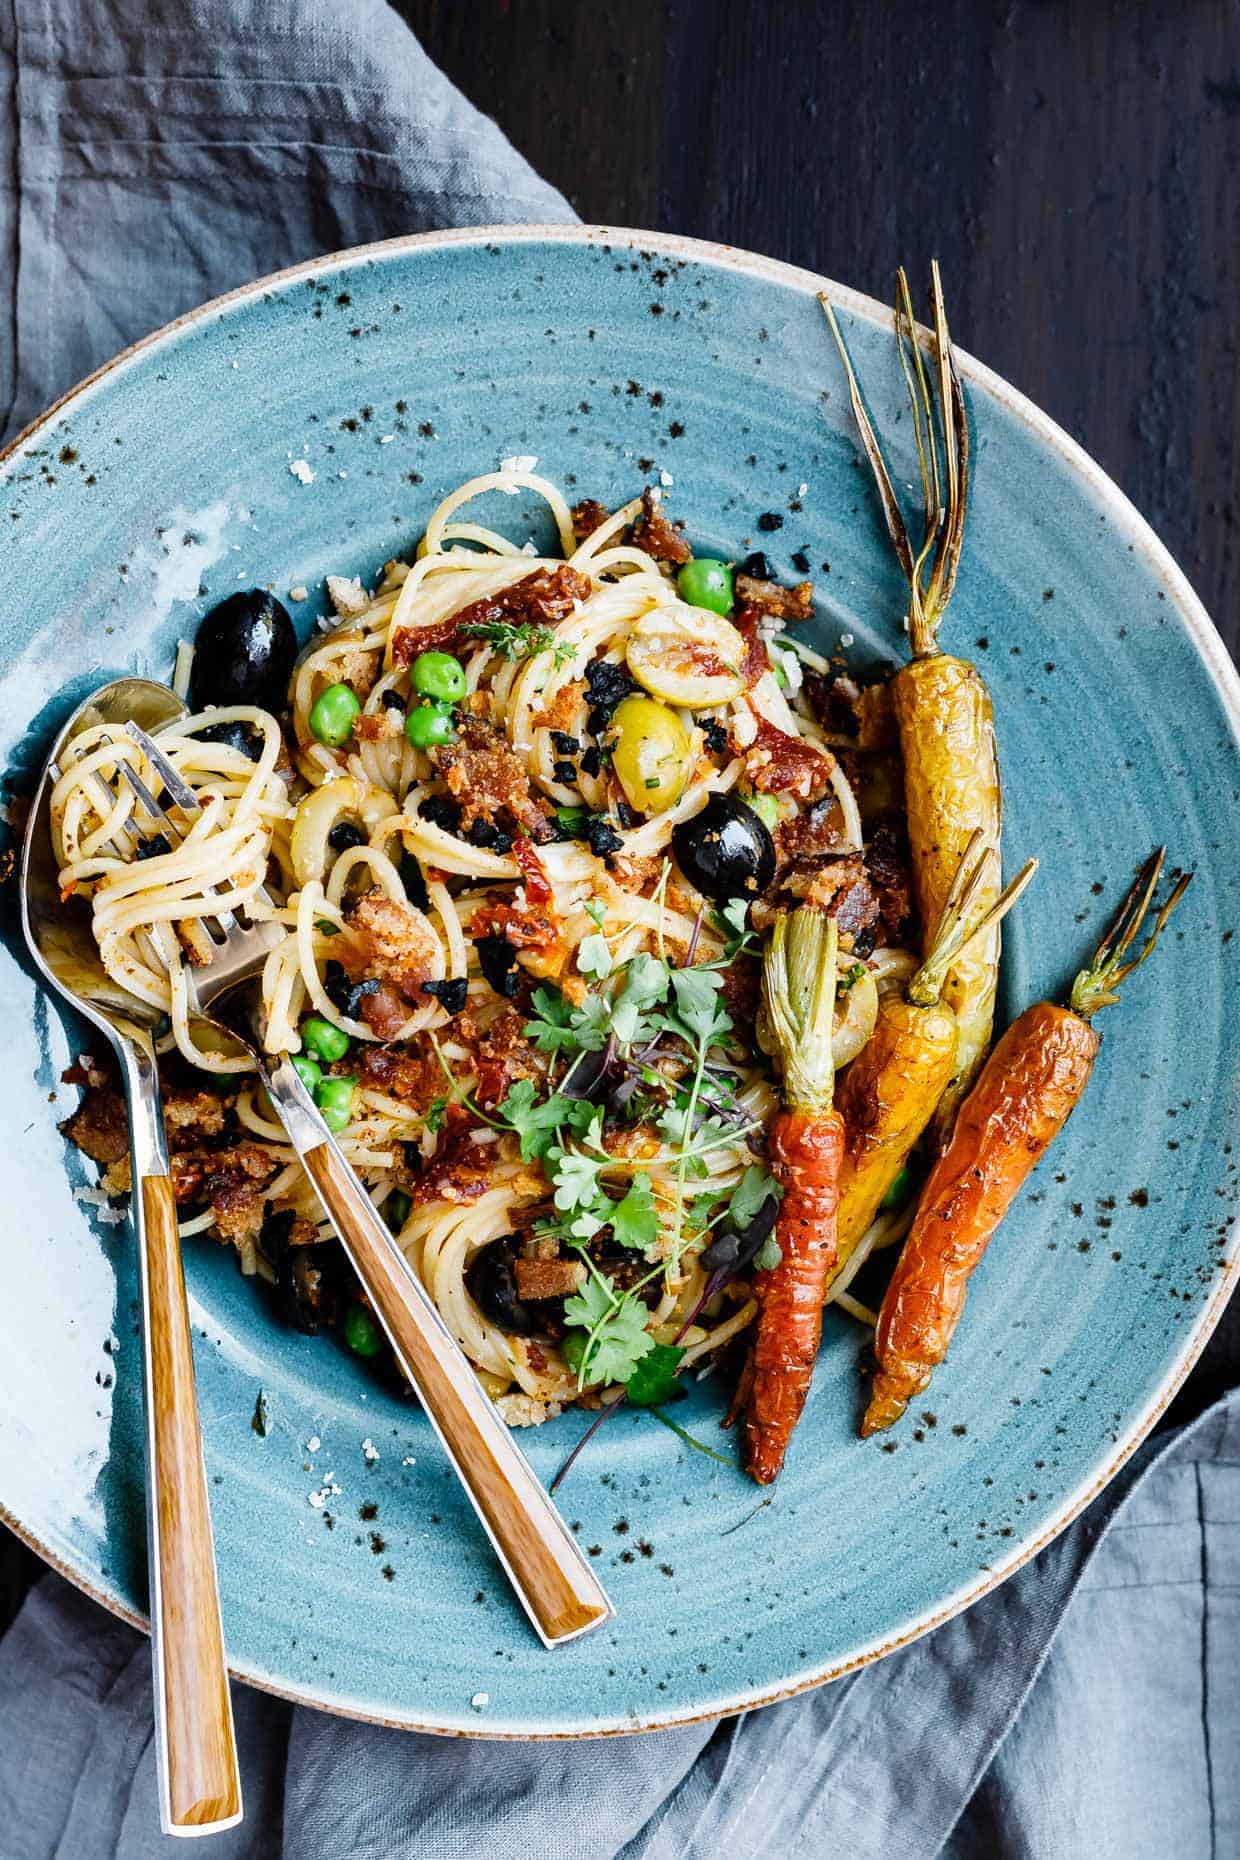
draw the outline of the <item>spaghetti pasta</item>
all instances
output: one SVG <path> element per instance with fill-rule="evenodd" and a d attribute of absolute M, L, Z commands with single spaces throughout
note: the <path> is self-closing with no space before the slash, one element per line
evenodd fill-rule
<path fill-rule="evenodd" d="M 292 672 L 286 720 L 249 705 L 189 713 L 159 740 L 202 809 L 175 846 L 153 830 L 120 767 L 159 787 L 133 741 L 101 728 L 73 741 L 51 800 L 62 893 L 89 896 L 102 962 L 116 983 L 169 1016 L 160 1053 L 220 1084 L 220 1128 L 190 1121 L 183 1233 L 215 1227 L 261 1275 L 286 1282 L 327 1237 L 315 1203 L 243 1054 L 224 1050 L 191 1015 L 189 981 L 212 912 L 228 906 L 281 926 L 260 981 L 267 1051 L 293 1053 L 350 1096 L 338 1137 L 487 1388 L 525 1421 L 576 1398 L 594 1402 L 657 1342 L 697 1365 L 744 1330 L 756 1310 L 742 1277 L 721 1303 L 702 1258 L 765 1188 L 761 1134 L 777 1100 L 754 1030 L 753 960 L 742 908 L 702 894 L 671 858 L 672 841 L 716 795 L 755 804 L 750 832 L 768 834 L 794 887 L 836 897 L 852 970 L 837 1007 L 837 1064 L 846 1064 L 870 1037 L 879 990 L 909 974 L 915 960 L 885 936 L 864 868 L 865 824 L 843 744 L 814 706 L 830 662 L 787 636 L 760 609 L 719 620 L 682 600 L 668 566 L 642 548 L 637 499 L 578 534 L 562 492 L 544 477 L 503 467 L 463 483 L 432 512 L 412 563 L 389 563 L 374 593 L 334 582 L 338 621 L 312 637 Z M 661 742 L 688 746 L 645 787 L 662 786 L 658 807 L 622 781 L 620 702 L 632 693 L 650 699 Z M 544 500 L 562 553 L 539 557 L 466 513 L 475 498 L 517 490 Z M 245 1219 L 212 1203 L 208 1162 L 240 1148 L 256 1188 Z M 419 685 L 428 657 L 450 657 L 460 694 L 448 704 Z M 652 674 L 634 639 L 676 638 L 676 680 Z M 345 686 L 353 717 L 343 741 L 320 728 L 321 699 Z M 791 650 L 805 670 L 790 681 L 778 668 Z M 177 657 L 181 689 L 192 675 L 187 652 Z"/>

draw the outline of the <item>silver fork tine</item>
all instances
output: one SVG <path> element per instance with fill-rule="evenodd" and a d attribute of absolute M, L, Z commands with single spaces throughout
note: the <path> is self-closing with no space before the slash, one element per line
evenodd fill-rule
<path fill-rule="evenodd" d="M 198 818 L 202 811 L 195 794 L 154 740 L 138 725 L 130 721 L 125 724 L 126 731 L 143 752 L 151 766 L 155 769 L 174 804 L 191 819 Z M 184 837 L 165 810 L 127 763 L 121 763 L 121 769 L 149 816 L 181 841 Z M 220 910 L 212 914 L 212 921 L 219 924 L 226 942 L 243 933 L 232 910 Z"/>

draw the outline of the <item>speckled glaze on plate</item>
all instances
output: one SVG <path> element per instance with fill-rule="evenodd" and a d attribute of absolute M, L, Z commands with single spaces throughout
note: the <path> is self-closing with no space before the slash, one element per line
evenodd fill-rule
<path fill-rule="evenodd" d="M 734 1710 L 819 1683 L 922 1632 L 1003 1579 L 1086 1503 L 1148 1429 L 1199 1350 L 1229 1291 L 1236 1165 L 1229 1148 L 1237 1054 L 1236 677 L 1201 607 L 1152 532 L 1074 444 L 996 376 L 963 359 L 975 430 L 975 493 L 945 646 L 978 658 L 994 694 L 1005 786 L 1008 859 L 1038 853 L 1043 872 L 1006 933 L 1001 1016 L 1069 980 L 1139 856 L 1161 839 L 1198 877 L 1158 959 L 1103 1018 L 1104 1049 L 1088 1095 L 976 1274 L 966 1320 L 925 1404 L 886 1440 L 857 1439 L 859 1328 L 831 1312 L 811 1401 L 780 1484 L 766 1499 L 737 1472 L 693 1454 L 649 1417 L 618 1416 L 577 1466 L 562 1500 L 620 1610 L 613 1628 L 552 1654 L 535 1643 L 423 1421 L 331 1341 L 282 1329 L 221 1246 L 186 1245 L 229 1658 L 239 1676 L 332 1710 L 450 1733 L 533 1736 L 623 1732 Z M 326 572 L 366 575 L 410 545 L 438 497 L 469 475 L 524 452 L 573 491 L 617 502 L 660 472 L 694 542 L 724 556 L 763 546 L 784 577 L 813 574 L 822 637 L 872 659 L 897 655 L 902 594 L 854 443 L 836 356 L 814 295 L 824 281 L 774 262 L 690 241 L 604 229 L 528 228 L 423 236 L 312 263 L 204 308 L 121 357 L 50 412 L 0 461 L 6 597 L 0 619 L 0 730 L 9 796 L 27 789 L 56 724 L 93 684 L 129 668 L 167 675 L 176 638 L 235 587 L 310 588 L 292 613 L 308 629 Z M 59 1077 L 83 1037 L 33 984 L 7 891 L 1 978 L 6 1292 L 0 1303 L 0 1503 L 13 1526 L 92 1595 L 135 1621 L 146 1602 L 134 1256 L 127 1225 L 99 1225 L 73 1194 L 92 1175 L 55 1129 L 77 1096 Z M 869 300 L 829 284 L 883 430 L 897 429 L 904 405 L 887 314 Z M 523 1441 L 547 1478 L 582 1424 L 570 1414 Z M 710 1434 L 723 1392 L 709 1380 L 676 1412 Z M 535 518 L 520 499 L 496 498 L 489 518 L 523 540 Z M 266 1439 L 250 1426 L 260 1388 L 270 1408 Z"/>

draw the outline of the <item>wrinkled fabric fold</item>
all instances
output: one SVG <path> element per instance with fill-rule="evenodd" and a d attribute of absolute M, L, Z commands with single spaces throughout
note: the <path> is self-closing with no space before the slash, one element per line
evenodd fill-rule
<path fill-rule="evenodd" d="M 921 1640 L 829 1688 L 729 1720 L 636 1737 L 539 1744 L 437 1739 L 338 1720 L 239 1685 L 233 1689 L 248 1811 L 242 1826 L 212 1840 L 212 1860 L 522 1860 L 699 1860 L 838 1855 L 907 1860 L 1223 1860 L 1240 1853 L 1240 1635 L 1240 1402 L 1233 1394 L 1182 1434 L 1149 1442 L 1084 1516 L 1005 1586 Z M 9 290 L 0 301 L 0 417 L 9 433 L 118 349 L 194 305 L 265 272 L 335 249 L 436 226 L 572 219 L 571 208 L 442 77 L 381 0 L 0 0 L 0 259 Z M 0 1860 L 153 1860 L 180 1848 L 158 1832 L 148 1642 L 53 1575 L 46 1576 L 0 1646 Z"/>

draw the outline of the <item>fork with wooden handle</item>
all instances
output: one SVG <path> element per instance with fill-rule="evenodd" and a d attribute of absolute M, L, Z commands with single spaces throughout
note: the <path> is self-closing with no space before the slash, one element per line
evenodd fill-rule
<path fill-rule="evenodd" d="M 188 974 L 194 1010 L 246 1048 L 326 1214 L 330 1217 L 398 1359 L 430 1420 L 537 1633 L 547 1647 L 563 1644 L 601 1625 L 615 1613 L 596 1575 L 372 1202 L 285 1053 L 274 1061 L 261 1050 L 258 1028 L 260 973 L 270 947 L 272 925 L 259 922 L 244 928 L 230 911 L 222 911 L 203 924 L 209 961 Z M 155 740 L 132 723 L 127 729 L 163 785 L 169 803 L 188 821 L 200 813 L 196 797 Z M 184 835 L 127 763 L 122 770 L 154 824 L 174 841 Z"/>

